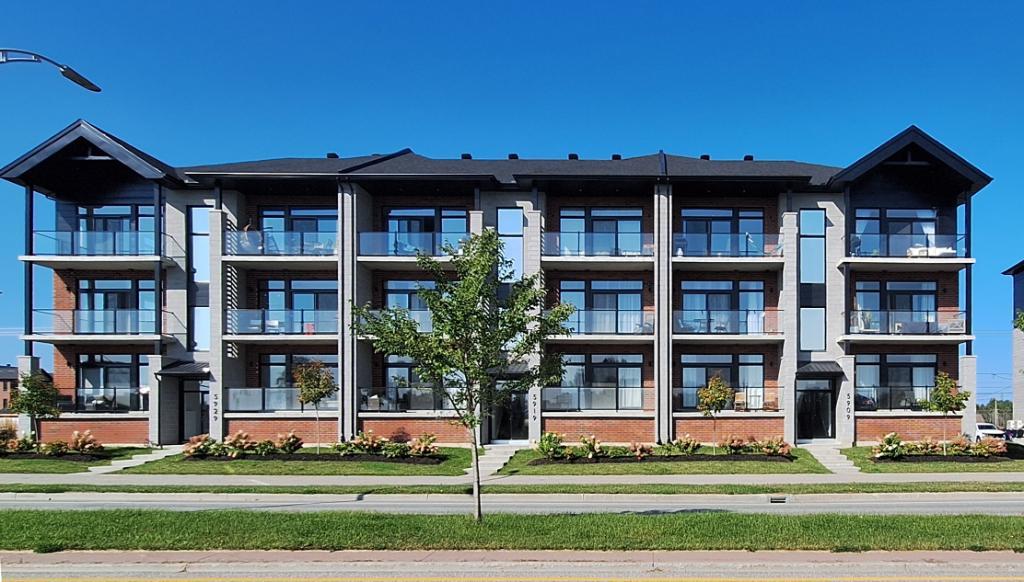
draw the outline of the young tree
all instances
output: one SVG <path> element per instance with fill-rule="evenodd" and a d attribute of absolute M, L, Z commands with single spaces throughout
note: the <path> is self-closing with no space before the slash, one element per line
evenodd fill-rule
<path fill-rule="evenodd" d="M 1013 327 L 1018 330 L 1024 331 L 1024 310 L 1018 309 L 1015 317 L 1013 321 Z"/>
<path fill-rule="evenodd" d="M 37 372 L 35 373 L 22 375 L 19 386 L 14 389 L 10 405 L 10 410 L 15 413 L 29 415 L 31 428 L 38 449 L 42 419 L 59 417 L 60 411 L 57 406 L 58 391 L 44 374 Z"/>
<path fill-rule="evenodd" d="M 936 377 L 935 384 L 931 392 L 931 397 L 927 402 L 923 403 L 923 407 L 930 411 L 943 413 L 943 455 L 947 455 L 947 438 L 945 422 L 946 417 L 949 413 L 953 413 L 963 410 L 972 393 L 965 391 L 959 391 L 955 382 L 946 372 L 939 372 Z"/>
<path fill-rule="evenodd" d="M 494 229 L 486 229 L 482 234 L 473 236 L 458 249 L 448 246 L 444 250 L 451 258 L 448 264 L 421 254 L 416 261 L 434 283 L 434 288 L 419 288 L 418 293 L 432 315 L 431 331 L 422 331 L 405 309 L 388 309 L 372 313 L 368 306 L 355 308 L 353 328 L 356 334 L 373 336 L 375 352 L 411 358 L 421 379 L 432 386 L 435 396 L 447 402 L 456 416 L 455 423 L 466 429 L 472 447 L 474 518 L 481 520 L 480 483 L 477 428 L 490 413 L 492 406 L 510 393 L 548 384 L 561 378 L 562 360 L 560 355 L 543 353 L 544 339 L 569 332 L 563 325 L 572 312 L 572 306 L 561 305 L 549 310 L 544 309 L 546 293 L 539 275 L 531 275 L 510 283 L 506 293 L 500 282 L 512 279 L 512 262 L 502 256 L 502 244 Z M 515 376 L 508 373 L 510 365 L 516 365 Z"/>
<path fill-rule="evenodd" d="M 711 417 L 713 422 L 713 451 L 717 454 L 717 420 L 716 415 L 722 411 L 734 397 L 734 391 L 720 376 L 716 375 L 711 378 L 708 384 L 697 391 L 698 409 L 706 417 Z"/>
<path fill-rule="evenodd" d="M 319 407 L 321 401 L 335 394 L 338 388 L 331 371 L 319 360 L 312 360 L 295 367 L 293 374 L 294 384 L 298 391 L 299 402 L 304 405 L 312 404 L 315 412 L 316 440 L 316 450 L 319 455 L 321 441 Z"/>

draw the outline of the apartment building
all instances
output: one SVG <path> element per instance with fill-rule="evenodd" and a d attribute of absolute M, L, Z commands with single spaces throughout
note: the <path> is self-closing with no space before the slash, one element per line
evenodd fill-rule
<path fill-rule="evenodd" d="M 497 229 L 519 273 L 543 273 L 551 303 L 572 303 L 571 334 L 551 340 L 544 348 L 564 355 L 562 382 L 508 398 L 481 429 L 483 441 L 535 441 L 543 431 L 596 435 L 606 442 L 663 441 L 687 434 L 710 441 L 712 425 L 697 409 L 696 390 L 718 375 L 737 390 L 733 403 L 717 419 L 719 434 L 870 442 L 895 429 L 910 439 L 957 432 L 974 420 L 974 404 L 961 417 L 944 419 L 921 409 L 938 372 L 946 372 L 973 393 L 976 381 L 971 330 L 971 199 L 991 178 L 918 128 L 912 126 L 844 168 L 792 161 L 725 160 L 658 153 L 635 157 L 532 159 L 429 158 L 407 150 L 356 157 L 291 158 L 175 168 L 85 121 L 78 121 L 2 169 L 0 176 L 24 187 L 26 204 L 25 270 L 27 298 L 36 285 L 53 286 L 53 306 L 25 305 L 25 371 L 37 366 L 36 343 L 54 346 L 54 377 L 66 413 L 43 424 L 43 439 L 63 438 L 73 430 L 89 428 L 104 442 L 176 443 L 203 432 L 219 437 L 241 429 L 261 439 L 292 429 L 310 439 L 314 414 L 300 405 L 290 379 L 293 366 L 315 358 L 335 369 L 341 392 L 326 406 L 330 439 L 351 437 L 361 429 L 396 437 L 432 432 L 448 443 L 465 439 L 443 404 L 416 376 L 415 363 L 396 355 L 374 354 L 371 340 L 351 334 L 352 304 L 407 307 L 427 330 L 431 320 L 416 292 L 426 279 L 414 261 L 418 252 L 440 257 L 442 247 L 488 228 Z"/>
<path fill-rule="evenodd" d="M 1012 333 L 1012 357 L 1013 377 L 1012 381 L 1013 393 L 1012 399 L 1013 403 L 1012 418 L 1018 420 L 1024 418 L 1024 330 L 1013 328 Z M 1011 318 L 1016 318 L 1018 313 L 1024 312 L 1024 259 L 1002 273 L 1013 278 L 1012 308 Z"/>

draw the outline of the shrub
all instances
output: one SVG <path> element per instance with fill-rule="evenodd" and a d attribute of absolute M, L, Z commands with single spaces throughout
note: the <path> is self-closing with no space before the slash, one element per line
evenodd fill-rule
<path fill-rule="evenodd" d="M 659 446 L 658 449 L 659 454 L 670 455 L 689 455 L 696 454 L 702 446 L 699 440 L 692 438 L 688 433 L 684 437 L 669 442 Z"/>
<path fill-rule="evenodd" d="M 875 459 L 888 459 L 897 460 L 905 456 L 908 452 L 907 446 L 897 433 L 889 433 L 883 437 L 882 442 L 871 450 Z"/>
<path fill-rule="evenodd" d="M 81 453 L 91 453 L 98 452 L 103 450 L 103 445 L 98 442 L 92 434 L 90 429 L 82 432 L 74 431 L 68 444 L 69 450 Z"/>
<path fill-rule="evenodd" d="M 279 449 L 272 440 L 267 439 L 257 442 L 252 451 L 255 455 L 264 456 L 277 453 Z"/>
<path fill-rule="evenodd" d="M 436 444 L 436 436 L 428 433 L 420 436 L 412 440 L 409 444 L 409 454 L 413 456 L 419 456 L 419 457 L 436 455 L 439 450 Z"/>
<path fill-rule="evenodd" d="M 386 440 L 381 447 L 381 454 L 387 458 L 404 458 L 409 456 L 409 445 L 405 443 L 387 440 Z"/>
<path fill-rule="evenodd" d="M 536 449 L 538 452 L 548 459 L 558 459 L 566 457 L 566 448 L 563 443 L 564 435 L 552 432 L 544 432 L 538 442 Z"/>
<path fill-rule="evenodd" d="M 303 440 L 296 435 L 294 431 L 290 431 L 288 434 L 279 434 L 275 443 L 276 448 L 281 452 L 287 454 L 292 454 L 300 450 L 303 446 Z"/>
<path fill-rule="evenodd" d="M 942 447 L 941 443 L 937 442 L 930 438 L 926 438 L 919 441 L 906 443 L 907 453 L 910 454 L 919 454 L 923 455 L 940 454 L 942 453 Z"/>
<path fill-rule="evenodd" d="M 16 440 L 18 431 L 17 425 L 15 422 L 8 420 L 0 421 L 0 443 L 7 443 L 5 442 Z"/>
<path fill-rule="evenodd" d="M 375 454 L 380 452 L 387 439 L 374 435 L 372 431 L 361 432 L 351 441 L 359 451 L 370 454 Z"/>
<path fill-rule="evenodd" d="M 190 438 L 188 442 L 183 448 L 183 454 L 188 457 L 198 457 L 215 456 L 215 452 L 219 443 L 215 441 L 207 434 L 202 434 Z"/>
<path fill-rule="evenodd" d="M 629 449 L 631 453 L 635 456 L 637 460 L 641 460 L 646 457 L 652 454 L 653 450 L 651 446 L 641 443 L 634 442 L 630 445 Z"/>
<path fill-rule="evenodd" d="M 37 447 L 37 442 L 31 435 L 26 435 L 21 438 L 13 442 L 13 445 L 10 445 L 10 451 L 14 452 L 25 453 L 34 451 Z"/>
<path fill-rule="evenodd" d="M 947 451 L 952 454 L 957 455 L 971 455 L 973 452 L 973 442 L 967 437 L 962 435 L 958 435 L 947 444 Z"/>
<path fill-rule="evenodd" d="M 255 449 L 257 442 L 251 439 L 248 433 L 240 430 L 223 441 L 223 446 L 227 454 L 230 458 L 235 459 L 242 457 L 246 452 L 250 452 Z"/>
<path fill-rule="evenodd" d="M 720 447 L 728 449 L 730 454 L 738 454 L 743 452 L 746 446 L 746 441 L 741 437 L 733 435 L 727 437 L 719 443 Z"/>
<path fill-rule="evenodd" d="M 603 448 L 600 440 L 593 435 L 589 437 L 581 435 L 580 439 L 581 447 L 581 456 L 585 457 L 589 459 L 593 459 L 606 456 L 606 452 Z"/>
<path fill-rule="evenodd" d="M 56 440 L 42 445 L 42 453 L 45 455 L 58 457 L 67 454 L 69 451 L 68 443 L 61 440 Z"/>
<path fill-rule="evenodd" d="M 756 443 L 758 452 L 765 454 L 767 456 L 790 456 L 792 448 L 790 444 L 784 441 L 782 437 L 774 437 L 760 442 L 752 440 L 752 443 Z"/>
<path fill-rule="evenodd" d="M 363 452 L 354 442 L 350 441 L 349 442 L 341 441 L 333 445 L 333 450 L 342 456 L 350 456 Z"/>
<path fill-rule="evenodd" d="M 993 455 L 1003 454 L 1007 452 L 1007 446 L 1005 440 L 989 437 L 983 438 L 972 447 L 972 454 L 981 457 L 989 457 Z"/>

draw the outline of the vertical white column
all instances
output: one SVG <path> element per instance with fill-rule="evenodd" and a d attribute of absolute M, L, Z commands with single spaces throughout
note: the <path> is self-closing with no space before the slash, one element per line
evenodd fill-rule
<path fill-rule="evenodd" d="M 165 358 L 160 354 L 148 356 L 148 378 L 140 378 L 140 382 L 145 382 L 145 386 L 149 391 L 149 442 L 155 444 L 164 444 L 161 437 L 162 417 L 170 412 L 162 409 L 161 404 L 162 396 L 160 386 L 161 382 L 158 374 L 165 364 Z"/>
<path fill-rule="evenodd" d="M 781 231 L 784 263 L 779 284 L 780 294 L 780 308 L 782 312 L 782 328 L 784 340 L 779 368 L 779 406 L 784 414 L 784 439 L 792 444 L 796 439 L 795 383 L 798 354 L 798 314 L 799 310 L 798 293 L 799 288 L 797 254 L 798 241 L 797 212 L 785 211 L 782 215 L 782 227 Z M 784 194 L 779 201 L 784 204 L 788 201 Z"/>
<path fill-rule="evenodd" d="M 672 387 L 673 356 L 672 351 L 672 292 L 673 288 L 672 275 L 672 193 L 671 186 L 667 184 L 656 184 L 654 190 L 654 257 L 655 335 L 654 342 L 655 398 L 656 433 L 653 438 L 659 442 L 667 442 L 674 439 Z"/>
<path fill-rule="evenodd" d="M 959 357 L 959 385 L 961 390 L 969 391 L 971 395 L 962 414 L 961 427 L 961 432 L 972 435 L 976 432 L 977 414 L 977 357 L 972 355 L 964 355 Z"/>
<path fill-rule="evenodd" d="M 523 270 L 525 276 L 530 276 L 541 272 L 541 252 L 543 231 L 542 224 L 543 211 L 539 208 L 524 211 Z M 542 387 L 534 387 L 529 390 L 528 396 L 528 439 L 532 442 L 538 442 L 542 434 L 541 407 Z M 540 354 L 536 354 L 530 364 L 539 364 Z"/>
<path fill-rule="evenodd" d="M 339 438 L 347 441 L 355 436 L 358 411 L 357 386 L 357 368 L 359 364 L 355 336 L 352 331 L 353 315 L 353 305 L 356 299 L 356 279 L 357 235 L 355 210 L 357 202 L 357 190 L 351 184 L 341 183 L 339 187 L 339 213 L 340 221 L 338 230 L 339 266 L 338 270 L 339 284 L 342 300 L 339 306 L 339 343 L 338 348 L 341 384 L 340 391 Z"/>
<path fill-rule="evenodd" d="M 836 419 L 836 440 L 845 445 L 853 444 L 856 438 L 855 429 L 854 375 L 855 367 L 855 357 L 851 355 L 845 355 L 836 359 L 844 371 L 844 377 L 836 379 L 839 383 L 837 394 Z"/>
<path fill-rule="evenodd" d="M 223 257 L 226 214 L 223 209 L 211 209 L 209 223 L 210 251 L 210 281 L 209 285 L 210 323 L 211 334 L 209 355 L 210 377 L 208 384 L 209 388 L 209 433 L 212 438 L 219 440 L 224 436 L 225 347 L 223 338 L 225 310 Z"/>

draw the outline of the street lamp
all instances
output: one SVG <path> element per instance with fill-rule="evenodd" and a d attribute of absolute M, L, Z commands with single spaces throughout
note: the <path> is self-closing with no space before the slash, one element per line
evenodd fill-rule
<path fill-rule="evenodd" d="M 55 66 L 64 77 L 78 85 L 90 91 L 96 92 L 100 92 L 101 88 L 93 83 L 69 66 L 64 64 L 59 63 L 43 55 L 25 50 L 0 48 L 0 64 L 21 62 L 38 63 L 47 63 Z"/>

